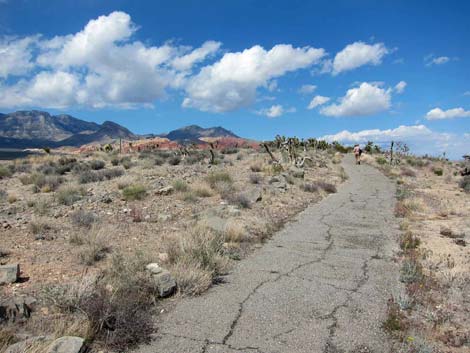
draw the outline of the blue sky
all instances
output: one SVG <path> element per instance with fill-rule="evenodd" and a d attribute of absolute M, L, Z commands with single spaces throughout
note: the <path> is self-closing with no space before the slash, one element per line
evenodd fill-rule
<path fill-rule="evenodd" d="M 447 153 L 456 158 L 470 151 L 470 20 L 470 3 L 465 1 L 235 1 L 138 1 L 0 0 L 0 51 L 4 59 L 0 63 L 0 112 L 8 112 L 21 109 L 41 109 L 56 113 L 67 113 L 83 119 L 97 121 L 113 120 L 138 133 L 163 132 L 189 124 L 205 126 L 221 125 L 245 137 L 268 140 L 276 134 L 323 137 L 348 143 L 372 140 L 384 143 L 392 139 L 408 142 L 417 153 Z"/>

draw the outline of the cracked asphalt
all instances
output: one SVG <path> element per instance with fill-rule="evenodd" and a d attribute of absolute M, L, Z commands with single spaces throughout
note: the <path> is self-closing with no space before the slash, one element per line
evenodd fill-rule
<path fill-rule="evenodd" d="M 151 344 L 140 347 L 138 351 L 142 353 L 197 353 L 223 353 L 246 352 L 273 353 L 322 352 L 326 353 L 343 352 L 391 352 L 392 343 L 380 327 L 385 317 L 388 297 L 397 292 L 398 268 L 392 259 L 398 233 L 398 225 L 393 213 L 395 189 L 393 183 L 375 169 L 365 165 L 355 166 L 352 156 L 346 156 L 342 163 L 349 178 L 339 190 L 319 203 L 309 207 L 260 249 L 238 264 L 222 284 L 212 288 L 203 296 L 183 299 L 169 312 L 159 317 L 159 330 Z"/>

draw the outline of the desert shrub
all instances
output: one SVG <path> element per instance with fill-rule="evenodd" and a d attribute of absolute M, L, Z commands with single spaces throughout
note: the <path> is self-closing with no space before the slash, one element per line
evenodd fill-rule
<path fill-rule="evenodd" d="M 10 204 L 15 203 L 18 199 L 18 197 L 14 194 L 10 194 L 9 196 L 8 194 L 7 200 Z"/>
<path fill-rule="evenodd" d="M 195 202 L 197 201 L 197 197 L 195 193 L 191 190 L 187 190 L 189 191 L 184 192 L 182 196 L 182 199 L 187 202 Z"/>
<path fill-rule="evenodd" d="M 118 166 L 120 162 L 119 158 L 115 157 L 110 160 L 112 161 L 110 161 L 113 166 Z"/>
<path fill-rule="evenodd" d="M 229 221 L 226 225 L 223 233 L 225 241 L 225 242 L 234 243 L 238 243 L 242 242 L 246 240 L 246 231 L 244 227 L 239 222 L 233 221 Z"/>
<path fill-rule="evenodd" d="M 213 188 L 214 189 L 218 192 L 221 197 L 225 199 L 229 198 L 235 191 L 236 190 L 232 182 L 220 181 L 216 182 Z"/>
<path fill-rule="evenodd" d="M 153 331 L 153 310 L 155 299 L 156 289 L 149 275 L 145 270 L 145 265 L 149 262 L 142 256 L 126 257 L 118 253 L 111 258 L 111 266 L 98 276 L 99 280 L 86 277 L 82 282 L 71 285 L 48 287 L 44 290 L 43 296 L 48 304 L 52 305 L 64 313 L 84 316 L 88 322 L 89 330 L 89 338 L 93 339 L 102 345 L 109 347 L 114 351 L 125 351 L 139 343 L 148 342 Z"/>
<path fill-rule="evenodd" d="M 271 166 L 271 170 L 272 174 L 277 175 L 281 173 L 282 171 L 283 173 L 283 168 L 281 164 L 275 163 L 274 162 Z"/>
<path fill-rule="evenodd" d="M 124 175 L 124 171 L 120 168 L 113 168 L 111 169 L 104 169 L 96 171 L 90 170 L 86 170 L 79 172 L 78 177 L 78 181 L 82 184 L 101 181 L 108 180 Z"/>
<path fill-rule="evenodd" d="M 295 184 L 296 180 L 294 176 L 290 174 L 286 174 L 284 177 L 285 180 L 288 184 L 293 185 Z"/>
<path fill-rule="evenodd" d="M 184 180 L 178 180 L 180 179 L 173 181 L 172 185 L 175 191 L 180 192 L 185 192 L 189 190 L 189 186 L 188 185 Z"/>
<path fill-rule="evenodd" d="M 169 165 L 174 165 L 172 166 L 180 164 L 181 160 L 181 157 L 177 155 L 172 155 L 174 156 L 170 156 L 167 160 L 167 161 Z"/>
<path fill-rule="evenodd" d="M 202 294 L 205 291 L 212 285 L 213 279 L 210 271 L 208 271 L 202 268 L 196 262 L 190 263 L 179 262 L 172 267 L 172 273 L 175 278 L 177 282 L 178 290 L 181 294 L 186 295 L 191 295 L 193 296 Z"/>
<path fill-rule="evenodd" d="M 408 198 L 397 202 L 395 206 L 395 215 L 398 217 L 406 217 L 410 216 L 414 212 L 416 212 L 422 210 L 422 204 L 421 204 L 414 198 Z"/>
<path fill-rule="evenodd" d="M 167 150 L 157 150 L 156 152 L 155 150 L 155 155 L 165 160 L 171 156 L 172 154 L 173 153 Z"/>
<path fill-rule="evenodd" d="M 404 314 L 401 311 L 400 307 L 393 298 L 388 300 L 387 307 L 387 315 L 385 320 L 382 325 L 385 331 L 392 333 L 392 332 L 401 331 L 405 329 L 406 327 Z"/>
<path fill-rule="evenodd" d="M 146 187 L 140 184 L 134 184 L 136 185 L 131 185 L 124 188 L 122 191 L 123 196 L 126 201 L 141 200 L 147 195 L 147 192 Z"/>
<path fill-rule="evenodd" d="M 439 167 L 434 167 L 433 166 L 432 171 L 436 176 L 442 176 L 443 174 L 443 169 Z"/>
<path fill-rule="evenodd" d="M 263 178 L 260 174 L 256 174 L 252 173 L 254 174 L 250 174 L 249 179 L 252 184 L 260 184 L 262 182 Z"/>
<path fill-rule="evenodd" d="M 312 183 L 304 183 L 300 185 L 300 187 L 303 191 L 313 193 L 313 192 L 317 192 L 318 190 L 319 189 L 317 185 Z"/>
<path fill-rule="evenodd" d="M 200 162 L 204 160 L 205 156 L 201 153 L 196 153 L 198 154 L 192 154 L 188 156 L 184 159 L 184 164 L 188 165 L 192 165 Z"/>
<path fill-rule="evenodd" d="M 224 239 L 222 235 L 216 233 L 205 227 L 197 226 L 191 229 L 188 234 L 182 237 L 178 243 L 173 243 L 167 251 L 169 258 L 170 264 L 181 264 L 189 271 L 192 269 L 198 269 L 207 273 L 212 280 L 226 272 L 228 264 L 227 260 L 223 255 L 223 249 Z M 176 277 L 177 284 L 181 278 Z"/>
<path fill-rule="evenodd" d="M 416 175 L 415 171 L 409 168 L 403 167 L 402 167 L 400 172 L 401 176 L 414 177 L 416 177 Z"/>
<path fill-rule="evenodd" d="M 1 189 L 0 190 L 0 201 L 3 201 L 7 199 L 8 195 L 8 194 L 5 190 Z"/>
<path fill-rule="evenodd" d="M 43 198 L 37 198 L 34 200 L 29 200 L 27 204 L 28 206 L 33 208 L 34 209 L 34 213 L 42 216 L 46 215 L 49 211 L 50 207 L 50 203 L 47 199 Z"/>
<path fill-rule="evenodd" d="M 84 240 L 84 246 L 77 255 L 81 263 L 87 266 L 90 266 L 101 260 L 105 258 L 106 254 L 110 251 L 110 249 L 104 237 L 98 232 L 94 232 Z"/>
<path fill-rule="evenodd" d="M 73 225 L 81 227 L 89 228 L 96 222 L 97 222 L 98 218 L 94 213 L 85 211 L 83 210 L 77 210 L 70 215 L 70 219 Z"/>
<path fill-rule="evenodd" d="M 161 158 L 163 157 L 157 156 L 154 159 L 154 165 L 155 165 L 159 166 L 164 164 L 165 163 L 165 159 Z"/>
<path fill-rule="evenodd" d="M 383 157 L 376 157 L 376 162 L 380 165 L 385 165 L 387 162 L 387 160 Z"/>
<path fill-rule="evenodd" d="M 123 157 L 120 162 L 120 163 L 126 170 L 130 169 L 133 165 L 132 161 L 130 157 Z"/>
<path fill-rule="evenodd" d="M 405 186 L 403 185 L 402 185 L 396 189 L 396 198 L 401 201 L 407 198 L 409 198 L 413 195 L 411 190 Z"/>
<path fill-rule="evenodd" d="M 78 187 L 69 185 L 65 185 L 67 186 L 63 186 L 57 191 L 56 196 L 57 201 L 61 204 L 70 206 L 71 205 L 77 201 L 81 200 L 86 193 L 86 192 L 82 187 Z"/>
<path fill-rule="evenodd" d="M 40 219 L 32 221 L 29 224 L 29 229 L 31 233 L 35 235 L 42 234 L 48 231 L 52 228 L 46 219 Z"/>
<path fill-rule="evenodd" d="M 400 241 L 400 248 L 404 251 L 415 249 L 420 245 L 420 239 L 413 235 L 414 234 L 410 231 L 406 231 L 406 232 L 402 234 Z"/>
<path fill-rule="evenodd" d="M 0 165 L 0 179 L 8 177 L 11 177 L 13 173 L 11 171 L 9 168 L 3 165 Z"/>
<path fill-rule="evenodd" d="M 31 179 L 33 186 L 33 191 L 36 192 L 48 192 L 55 191 L 62 183 L 64 179 L 62 177 L 54 175 L 34 174 L 33 174 Z"/>
<path fill-rule="evenodd" d="M 407 284 L 418 282 L 422 280 L 423 276 L 422 267 L 419 263 L 415 258 L 411 257 L 404 260 L 402 266 L 400 270 L 400 281 Z"/>
<path fill-rule="evenodd" d="M 330 183 L 325 182 L 321 181 L 318 181 L 314 183 L 320 188 L 326 192 L 330 194 L 331 193 L 336 193 L 337 191 L 336 186 Z"/>
<path fill-rule="evenodd" d="M 411 157 L 410 157 L 406 159 L 407 164 L 413 167 L 417 167 L 421 168 L 427 166 L 429 163 L 429 161 L 421 158 Z"/>
<path fill-rule="evenodd" d="M 232 194 L 230 194 L 225 197 L 229 203 L 237 206 L 241 208 L 247 208 L 245 209 L 251 208 L 251 202 L 247 196 L 243 194 L 239 193 L 234 194 L 233 192 Z"/>
<path fill-rule="evenodd" d="M 239 152 L 239 149 L 235 147 L 225 147 L 227 148 L 223 148 L 220 152 L 223 154 L 235 154 Z"/>
<path fill-rule="evenodd" d="M 92 160 L 90 161 L 89 162 L 90 168 L 93 170 L 99 170 L 104 168 L 105 166 L 105 162 L 101 160 Z"/>
<path fill-rule="evenodd" d="M 232 178 L 229 173 L 228 173 L 224 171 L 219 171 L 217 172 L 211 172 L 206 178 L 207 183 L 213 188 L 215 188 L 217 184 L 222 182 L 225 183 L 232 184 L 233 182 Z"/>
<path fill-rule="evenodd" d="M 198 197 L 210 197 L 212 196 L 212 192 L 210 188 L 208 186 L 204 185 L 194 185 L 192 189 L 193 193 Z"/>
<path fill-rule="evenodd" d="M 464 176 L 459 182 L 459 187 L 463 189 L 466 192 L 470 192 L 470 176 L 466 175 L 468 176 Z"/>

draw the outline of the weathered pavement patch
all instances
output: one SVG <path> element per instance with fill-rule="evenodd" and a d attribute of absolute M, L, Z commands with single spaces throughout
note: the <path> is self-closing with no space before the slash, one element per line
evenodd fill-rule
<path fill-rule="evenodd" d="M 160 318 L 159 330 L 152 344 L 140 347 L 139 352 L 177 353 L 194 352 L 221 353 L 244 352 L 274 353 L 321 352 L 390 352 L 391 343 L 381 328 L 386 312 L 386 304 L 397 283 L 398 269 L 391 259 L 398 229 L 393 213 L 395 187 L 387 178 L 369 166 L 355 166 L 349 155 L 342 163 L 350 179 L 337 192 L 319 203 L 311 206 L 300 215 L 297 221 L 288 225 L 258 251 L 239 263 L 224 284 L 213 288 L 204 296 L 180 300 L 174 309 Z"/>

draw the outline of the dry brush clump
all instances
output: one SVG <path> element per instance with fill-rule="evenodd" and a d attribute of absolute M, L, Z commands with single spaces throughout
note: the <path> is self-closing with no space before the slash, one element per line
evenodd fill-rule
<path fill-rule="evenodd" d="M 183 294 L 196 295 L 202 293 L 211 285 L 214 280 L 227 271 L 228 267 L 228 260 L 223 254 L 225 238 L 221 235 L 204 226 L 199 225 L 192 228 L 185 234 L 177 238 L 173 237 L 165 239 L 164 247 L 165 253 L 167 253 L 171 271 L 175 277 L 178 287 L 179 292 Z"/>
<path fill-rule="evenodd" d="M 63 320 L 82 320 L 87 328 L 86 338 L 102 346 L 118 351 L 124 351 L 142 342 L 148 342 L 154 329 L 153 320 L 157 289 L 145 267 L 149 260 L 140 254 L 132 256 L 125 256 L 120 253 L 113 255 L 110 266 L 94 277 L 86 277 L 73 285 L 46 287 L 43 292 L 43 297 L 48 304 L 58 309 L 64 316 Z"/>
<path fill-rule="evenodd" d="M 140 200 L 144 199 L 147 195 L 147 189 L 144 185 L 140 184 L 133 184 L 135 185 L 130 185 L 124 188 L 122 191 L 123 198 L 127 201 L 131 201 Z"/>

